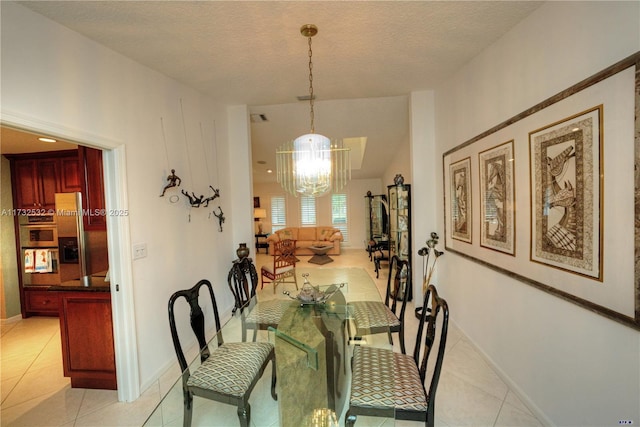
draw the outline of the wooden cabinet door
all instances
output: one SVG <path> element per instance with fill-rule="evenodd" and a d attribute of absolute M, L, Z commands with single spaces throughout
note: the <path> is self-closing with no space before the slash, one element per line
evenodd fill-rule
<path fill-rule="evenodd" d="M 39 194 L 38 182 L 36 176 L 36 160 L 16 160 L 13 166 L 14 186 L 16 205 L 16 209 L 31 209 L 38 208 L 38 204 L 40 199 Z"/>
<path fill-rule="evenodd" d="M 69 192 L 80 191 L 80 183 L 78 165 L 78 158 L 76 152 L 52 152 L 50 153 L 39 153 L 31 155 L 15 155 L 12 166 L 13 180 L 13 189 L 15 193 L 15 208 L 30 210 L 39 209 L 55 209 L 55 194 L 61 192 Z"/>
<path fill-rule="evenodd" d="M 80 168 L 81 172 L 80 174 L 83 197 L 83 207 L 93 214 L 84 216 L 85 225 L 85 230 L 106 230 L 105 197 L 104 192 L 103 175 L 102 150 L 86 147 L 79 147 L 78 149 Z"/>
<path fill-rule="evenodd" d="M 37 172 L 40 190 L 40 207 L 46 209 L 55 209 L 55 193 L 61 192 L 59 173 L 60 159 L 42 159 L 37 161 Z"/>
<path fill-rule="evenodd" d="M 111 296 L 109 292 L 73 292 L 61 291 L 59 305 L 64 375 L 70 377 L 72 387 L 110 389 L 117 389 L 113 329 L 111 305 Z"/>
<path fill-rule="evenodd" d="M 58 297 L 56 293 L 47 291 L 45 287 L 37 287 L 32 286 L 28 287 L 25 287 L 24 291 L 25 305 L 25 310 L 28 315 L 58 316 Z"/>
<path fill-rule="evenodd" d="M 65 193 L 70 192 L 80 192 L 81 190 L 80 178 L 79 161 L 77 156 L 71 156 L 69 157 L 65 157 L 61 159 L 60 170 L 60 178 L 61 192 Z"/>

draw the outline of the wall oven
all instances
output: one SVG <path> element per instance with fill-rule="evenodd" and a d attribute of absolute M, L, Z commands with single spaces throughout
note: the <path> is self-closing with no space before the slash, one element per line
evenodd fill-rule
<path fill-rule="evenodd" d="M 22 248 L 52 248 L 58 246 L 58 234 L 56 224 L 53 216 L 22 216 L 19 221 L 20 225 L 20 244 Z"/>
<path fill-rule="evenodd" d="M 54 215 L 43 215 L 39 216 L 20 216 L 19 221 L 19 235 L 21 250 L 21 263 L 23 286 L 52 285 L 60 283 L 59 264 L 59 251 L 58 230 Z"/>

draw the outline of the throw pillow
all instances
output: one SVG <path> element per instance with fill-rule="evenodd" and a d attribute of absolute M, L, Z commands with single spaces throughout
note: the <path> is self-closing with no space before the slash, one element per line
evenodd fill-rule
<path fill-rule="evenodd" d="M 320 229 L 319 230 L 318 237 L 320 240 L 327 241 L 335 231 L 333 228 L 322 228 Z"/>

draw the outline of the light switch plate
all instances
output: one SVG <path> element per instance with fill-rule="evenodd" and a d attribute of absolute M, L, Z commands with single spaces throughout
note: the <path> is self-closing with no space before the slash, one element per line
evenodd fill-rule
<path fill-rule="evenodd" d="M 146 257 L 147 255 L 147 248 L 146 243 L 141 243 L 133 245 L 133 258 L 134 260 Z"/>

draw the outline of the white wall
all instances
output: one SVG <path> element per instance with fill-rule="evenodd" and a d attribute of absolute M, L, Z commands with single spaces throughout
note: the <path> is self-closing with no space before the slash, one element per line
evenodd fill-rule
<path fill-rule="evenodd" d="M 176 362 L 167 322 L 167 301 L 174 291 L 192 286 L 198 279 L 207 278 L 214 283 L 222 315 L 230 311 L 232 300 L 225 281 L 238 241 L 251 226 L 249 208 L 240 214 L 237 222 L 234 210 L 250 204 L 250 192 L 245 181 L 236 186 L 230 171 L 231 159 L 237 159 L 237 150 L 232 158 L 229 148 L 227 112 L 225 107 L 166 77 L 129 60 L 16 4 L 2 1 L 2 120 L 51 131 L 76 141 L 108 148 L 124 147 L 126 155 L 126 191 L 129 216 L 120 219 L 130 228 L 130 241 L 122 248 L 109 248 L 113 251 L 128 250 L 127 245 L 147 243 L 148 257 L 133 261 L 132 269 L 135 324 L 141 388 L 145 389 L 168 365 Z M 191 209 L 177 190 L 170 190 L 165 197 L 159 197 L 171 167 L 182 179 L 181 189 L 209 195 L 208 185 L 219 188 L 221 197 L 208 208 Z M 218 231 L 216 218 L 210 213 L 219 205 L 227 218 L 222 232 Z M 251 176 L 247 161 L 233 163 L 233 175 Z M 180 196 L 177 203 L 171 203 L 173 195 Z M 237 123 L 238 111 L 232 111 Z M 243 134 L 241 128 L 233 134 Z"/>
<path fill-rule="evenodd" d="M 444 229 L 438 227 L 436 212 L 440 205 L 440 199 L 436 197 L 436 176 L 440 174 L 440 169 L 435 151 L 434 96 L 433 91 L 412 92 L 410 100 L 410 123 L 411 131 L 410 156 L 412 175 L 409 180 L 412 184 L 412 254 L 414 301 L 415 306 L 422 306 L 423 298 L 422 292 L 423 270 L 423 259 L 416 254 L 420 248 L 424 247 L 432 232 L 436 232 L 443 238 Z M 438 284 L 438 268 L 432 276 L 431 283 Z M 441 245 L 437 246 L 438 251 L 442 249 L 444 240 Z"/>
<path fill-rule="evenodd" d="M 640 422 L 640 334 L 634 330 L 450 253 L 439 264 L 439 285 L 451 308 L 452 318 L 543 418 L 554 425 L 617 425 L 619 419 Z M 440 171 L 436 187 L 438 204 L 442 207 L 442 153 L 624 58 L 640 50 L 640 2 L 548 2 L 457 73 L 435 92 L 436 168 Z M 604 218 L 614 218 L 615 195 L 607 195 Z M 444 228 L 443 210 L 437 209 L 439 227 Z M 634 281 L 633 271 L 626 271 L 623 280 Z M 615 253 L 616 247 L 604 247 L 605 252 Z M 633 230 L 633 223 L 618 225 Z M 633 252 L 618 255 L 633 257 Z M 631 140 L 619 143 L 633 144 Z"/>
<path fill-rule="evenodd" d="M 382 180 L 385 194 L 387 190 L 386 186 L 394 184 L 394 179 L 397 174 L 401 174 L 404 178 L 405 184 L 411 184 L 412 180 L 412 166 L 410 156 L 410 145 L 409 141 L 404 141 L 400 144 L 398 144 L 396 154 L 390 162 L 382 177 Z"/>
<path fill-rule="evenodd" d="M 13 208 L 10 162 L 6 157 L 0 155 L 0 171 L 1 175 L 0 184 L 0 211 L 2 211 L 0 218 L 0 277 L 0 318 L 5 319 L 20 315 L 21 313 L 19 290 L 17 260 L 14 221 L 14 216 L 10 213 Z"/>

